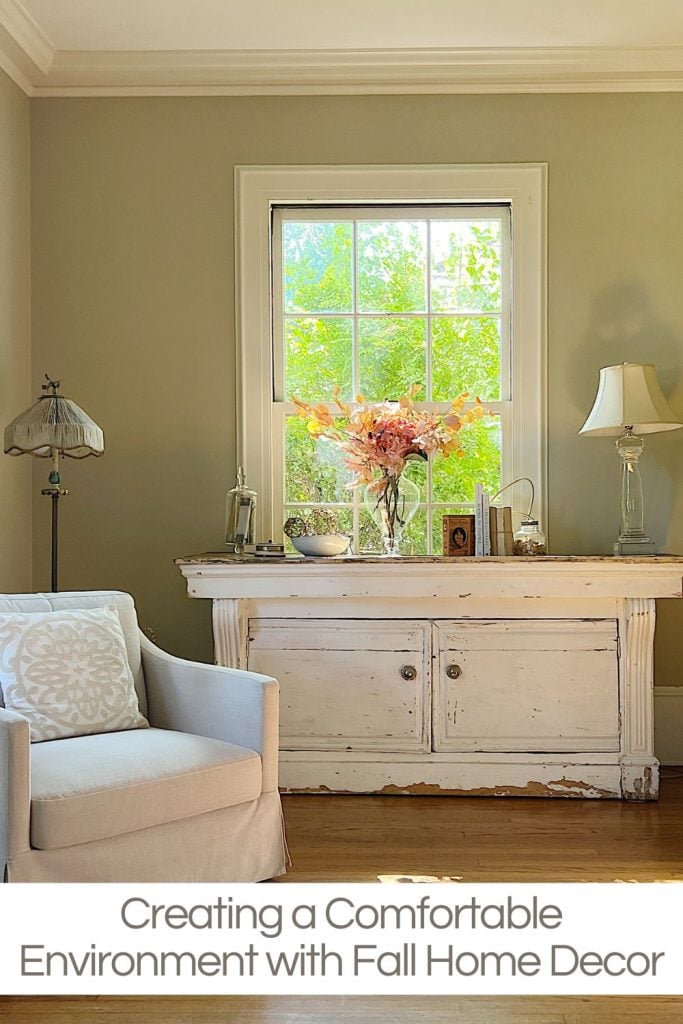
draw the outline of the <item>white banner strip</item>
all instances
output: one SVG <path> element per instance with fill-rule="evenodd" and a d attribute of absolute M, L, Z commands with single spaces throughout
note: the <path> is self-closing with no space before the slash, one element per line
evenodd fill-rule
<path fill-rule="evenodd" d="M 328 994 L 675 995 L 683 993 L 683 952 L 680 937 L 683 903 L 682 884 L 431 884 L 93 885 L 4 885 L 0 887 L 0 994 Z"/>

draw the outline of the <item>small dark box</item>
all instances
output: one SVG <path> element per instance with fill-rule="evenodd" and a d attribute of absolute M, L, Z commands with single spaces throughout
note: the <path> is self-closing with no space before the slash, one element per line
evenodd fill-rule
<path fill-rule="evenodd" d="M 443 553 L 445 557 L 474 556 L 475 550 L 475 516 L 471 514 L 461 515 L 443 515 Z"/>

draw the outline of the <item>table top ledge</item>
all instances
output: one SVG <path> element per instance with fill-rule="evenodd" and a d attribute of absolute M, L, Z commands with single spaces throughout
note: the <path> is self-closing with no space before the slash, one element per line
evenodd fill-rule
<path fill-rule="evenodd" d="M 590 567 L 602 565 L 617 569 L 628 566 L 666 566 L 683 565 L 683 556 L 666 554 L 649 556 L 579 555 L 552 555 L 528 557 L 520 556 L 453 557 L 435 556 L 409 556 L 389 557 L 378 555 L 345 555 L 329 557 L 316 557 L 297 555 L 290 555 L 274 557 L 257 557 L 251 554 L 239 555 L 223 552 L 207 552 L 175 558 L 174 563 L 179 566 L 231 565 L 248 567 L 253 566 L 275 566 L 344 565 L 348 566 L 361 565 L 407 567 L 413 565 L 427 565 L 451 568 L 492 567 L 513 569 L 529 565 L 542 571 L 544 566 L 572 565 Z"/>

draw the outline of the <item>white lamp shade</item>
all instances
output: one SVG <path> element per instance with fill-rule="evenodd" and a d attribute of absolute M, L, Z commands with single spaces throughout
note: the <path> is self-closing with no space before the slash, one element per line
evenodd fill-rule
<path fill-rule="evenodd" d="M 100 456 L 104 450 L 104 439 L 102 430 L 82 409 L 69 399 L 59 394 L 51 394 L 40 397 L 32 407 L 19 415 L 5 429 L 4 448 L 5 454 L 18 455 L 27 453 L 37 457 L 50 458 L 56 450 L 61 455 L 73 458 L 83 458 L 90 455 Z"/>
<path fill-rule="evenodd" d="M 596 436 L 620 436 L 626 427 L 631 427 L 635 435 L 677 429 L 683 425 L 670 407 L 659 386 L 654 365 L 650 364 L 625 363 L 601 368 L 597 394 L 592 408 L 579 433 Z"/>

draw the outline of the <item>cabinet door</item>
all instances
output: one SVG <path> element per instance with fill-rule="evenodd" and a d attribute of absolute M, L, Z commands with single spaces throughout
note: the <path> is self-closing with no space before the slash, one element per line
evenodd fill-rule
<path fill-rule="evenodd" d="M 261 619 L 250 619 L 248 639 L 248 669 L 274 676 L 280 682 L 280 745 L 287 750 L 425 751 L 429 749 L 430 703 L 428 660 L 429 625 L 424 623 L 386 621 Z"/>
<path fill-rule="evenodd" d="M 435 648 L 438 652 L 434 686 L 435 751 L 563 752 L 618 751 L 619 743 L 618 637 L 616 620 L 475 620 L 439 623 L 435 629 Z"/>

